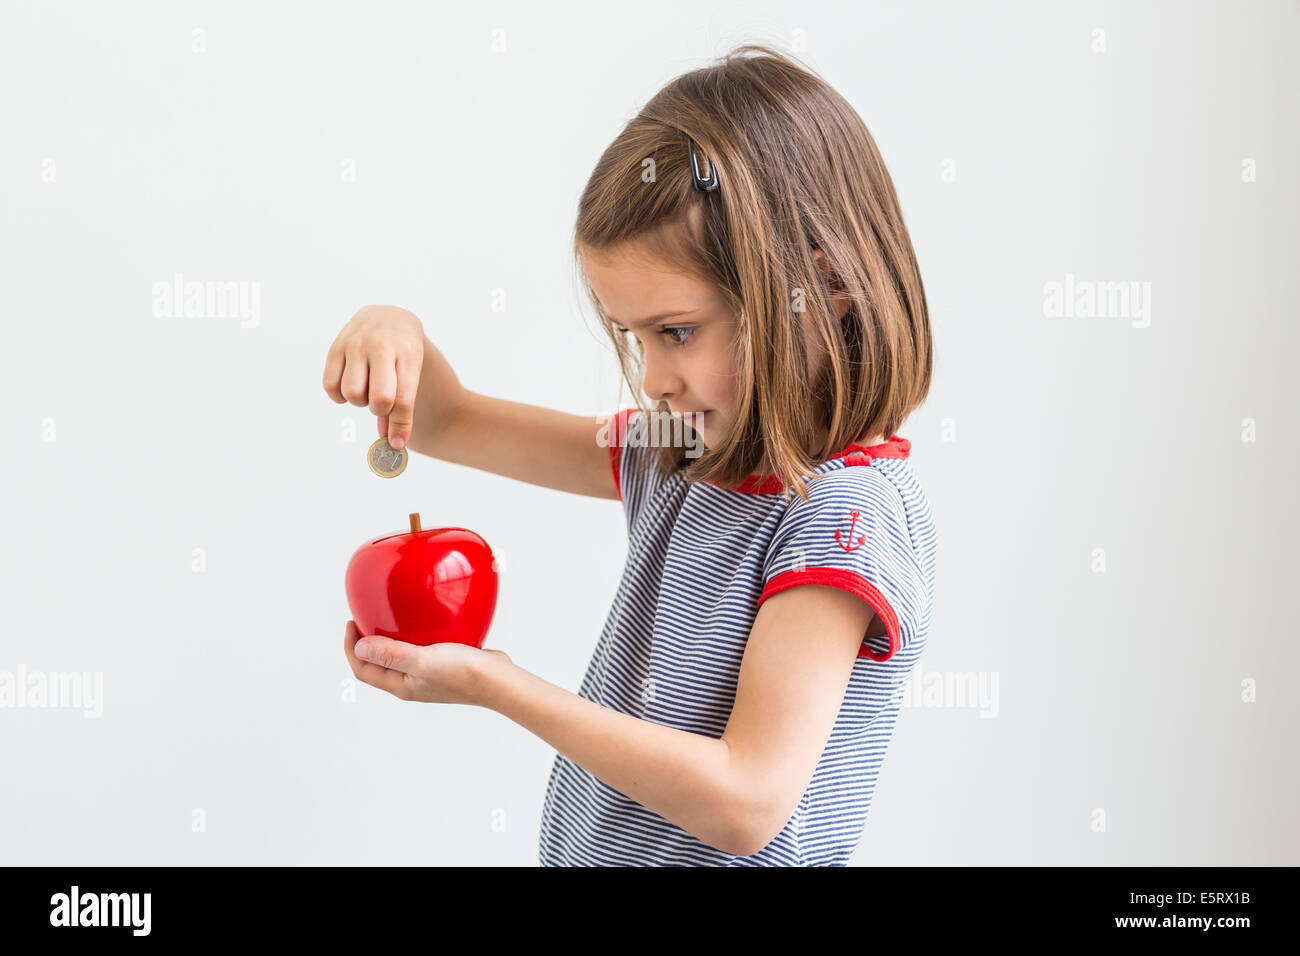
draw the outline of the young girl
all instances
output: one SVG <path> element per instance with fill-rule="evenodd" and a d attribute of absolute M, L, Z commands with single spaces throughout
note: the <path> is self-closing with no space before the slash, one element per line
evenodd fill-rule
<path fill-rule="evenodd" d="M 629 385 L 656 403 L 592 420 L 466 391 L 409 311 L 368 306 L 345 327 L 329 352 L 323 384 L 335 401 L 368 406 L 393 445 L 551 488 L 622 501 L 629 537 L 627 563 L 603 631 L 577 696 L 525 671 L 500 652 L 448 644 L 419 647 L 345 629 L 345 652 L 358 678 L 405 698 L 494 708 L 558 750 L 545 798 L 539 847 L 542 865 L 846 865 L 859 841 L 910 670 L 925 647 L 933 599 L 936 537 L 929 505 L 909 462 L 910 443 L 895 431 L 929 391 L 932 345 L 923 286 L 892 182 L 869 131 L 851 107 L 815 73 L 775 49 L 745 44 L 711 67 L 681 75 L 657 94 L 602 154 L 580 200 L 574 250 L 594 306 L 613 343 Z"/>

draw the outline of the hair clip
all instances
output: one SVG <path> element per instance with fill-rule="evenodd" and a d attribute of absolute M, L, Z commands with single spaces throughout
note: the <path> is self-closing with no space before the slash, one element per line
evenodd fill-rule
<path fill-rule="evenodd" d="M 697 190 L 709 192 L 717 189 L 719 184 L 717 173 L 711 157 L 708 159 L 709 167 L 709 176 L 707 180 L 701 176 L 694 141 L 688 136 L 688 142 L 694 185 Z"/>

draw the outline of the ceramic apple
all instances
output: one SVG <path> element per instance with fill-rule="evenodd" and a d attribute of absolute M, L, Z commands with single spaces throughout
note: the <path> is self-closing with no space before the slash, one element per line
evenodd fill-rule
<path fill-rule="evenodd" d="M 419 514 L 410 514 L 410 531 L 387 534 L 364 542 L 353 555 L 346 570 L 345 586 L 352 617 L 362 637 L 378 635 L 419 645 L 453 641 L 481 648 L 492 622 L 498 591 L 497 563 L 486 540 L 466 528 L 450 527 L 421 530 Z"/>

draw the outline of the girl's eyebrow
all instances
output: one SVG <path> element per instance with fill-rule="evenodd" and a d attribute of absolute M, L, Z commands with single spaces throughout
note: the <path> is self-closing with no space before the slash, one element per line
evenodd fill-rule
<path fill-rule="evenodd" d="M 611 319 L 621 325 L 628 328 L 644 328 L 662 320 L 692 314 L 700 310 L 683 310 L 685 311 L 668 312 L 655 315 L 647 318 L 638 323 L 630 325 L 614 318 L 610 316 Z"/>

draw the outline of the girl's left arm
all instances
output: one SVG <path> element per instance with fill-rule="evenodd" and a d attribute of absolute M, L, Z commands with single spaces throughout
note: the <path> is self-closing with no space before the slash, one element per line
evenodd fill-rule
<path fill-rule="evenodd" d="M 354 621 L 347 621 L 343 647 L 355 677 L 406 701 L 468 704 L 494 709 L 532 732 L 609 785 L 708 844 L 726 852 L 742 854 L 753 824 L 752 811 L 757 805 L 753 791 L 739 784 L 726 741 L 671 728 L 625 714 L 564 690 L 514 664 L 506 652 L 451 642 L 422 646 L 378 636 L 361 637 Z"/>
<path fill-rule="evenodd" d="M 737 779 L 732 770 L 728 746 L 724 740 L 673 728 L 626 714 L 565 690 L 503 658 L 485 655 L 476 670 L 471 693 L 473 702 L 498 712 L 536 735 L 608 785 L 715 848 L 731 854 L 746 853 L 753 801 L 737 789 Z"/>
<path fill-rule="evenodd" d="M 347 624 L 344 649 L 356 677 L 406 700 L 478 705 L 497 711 L 539 737 L 603 782 L 709 845 L 730 854 L 748 857 L 768 844 L 790 818 L 808 784 L 830 735 L 873 610 L 855 595 L 832 587 L 805 585 L 775 593 L 759 609 L 743 654 L 731 715 L 721 739 L 683 731 L 623 713 L 562 689 L 514 664 L 506 653 L 448 642 L 424 647 L 378 637 L 360 639 L 354 621 Z"/>
<path fill-rule="evenodd" d="M 495 710 L 541 738 L 594 776 L 715 848 L 741 857 L 755 853 L 771 842 L 791 816 L 811 778 L 832 729 L 874 611 L 855 595 L 831 587 L 801 586 L 774 594 L 759 610 L 744 652 L 731 717 L 721 739 L 682 731 L 616 711 L 558 687 L 495 654 L 475 657 L 471 702 Z"/>

